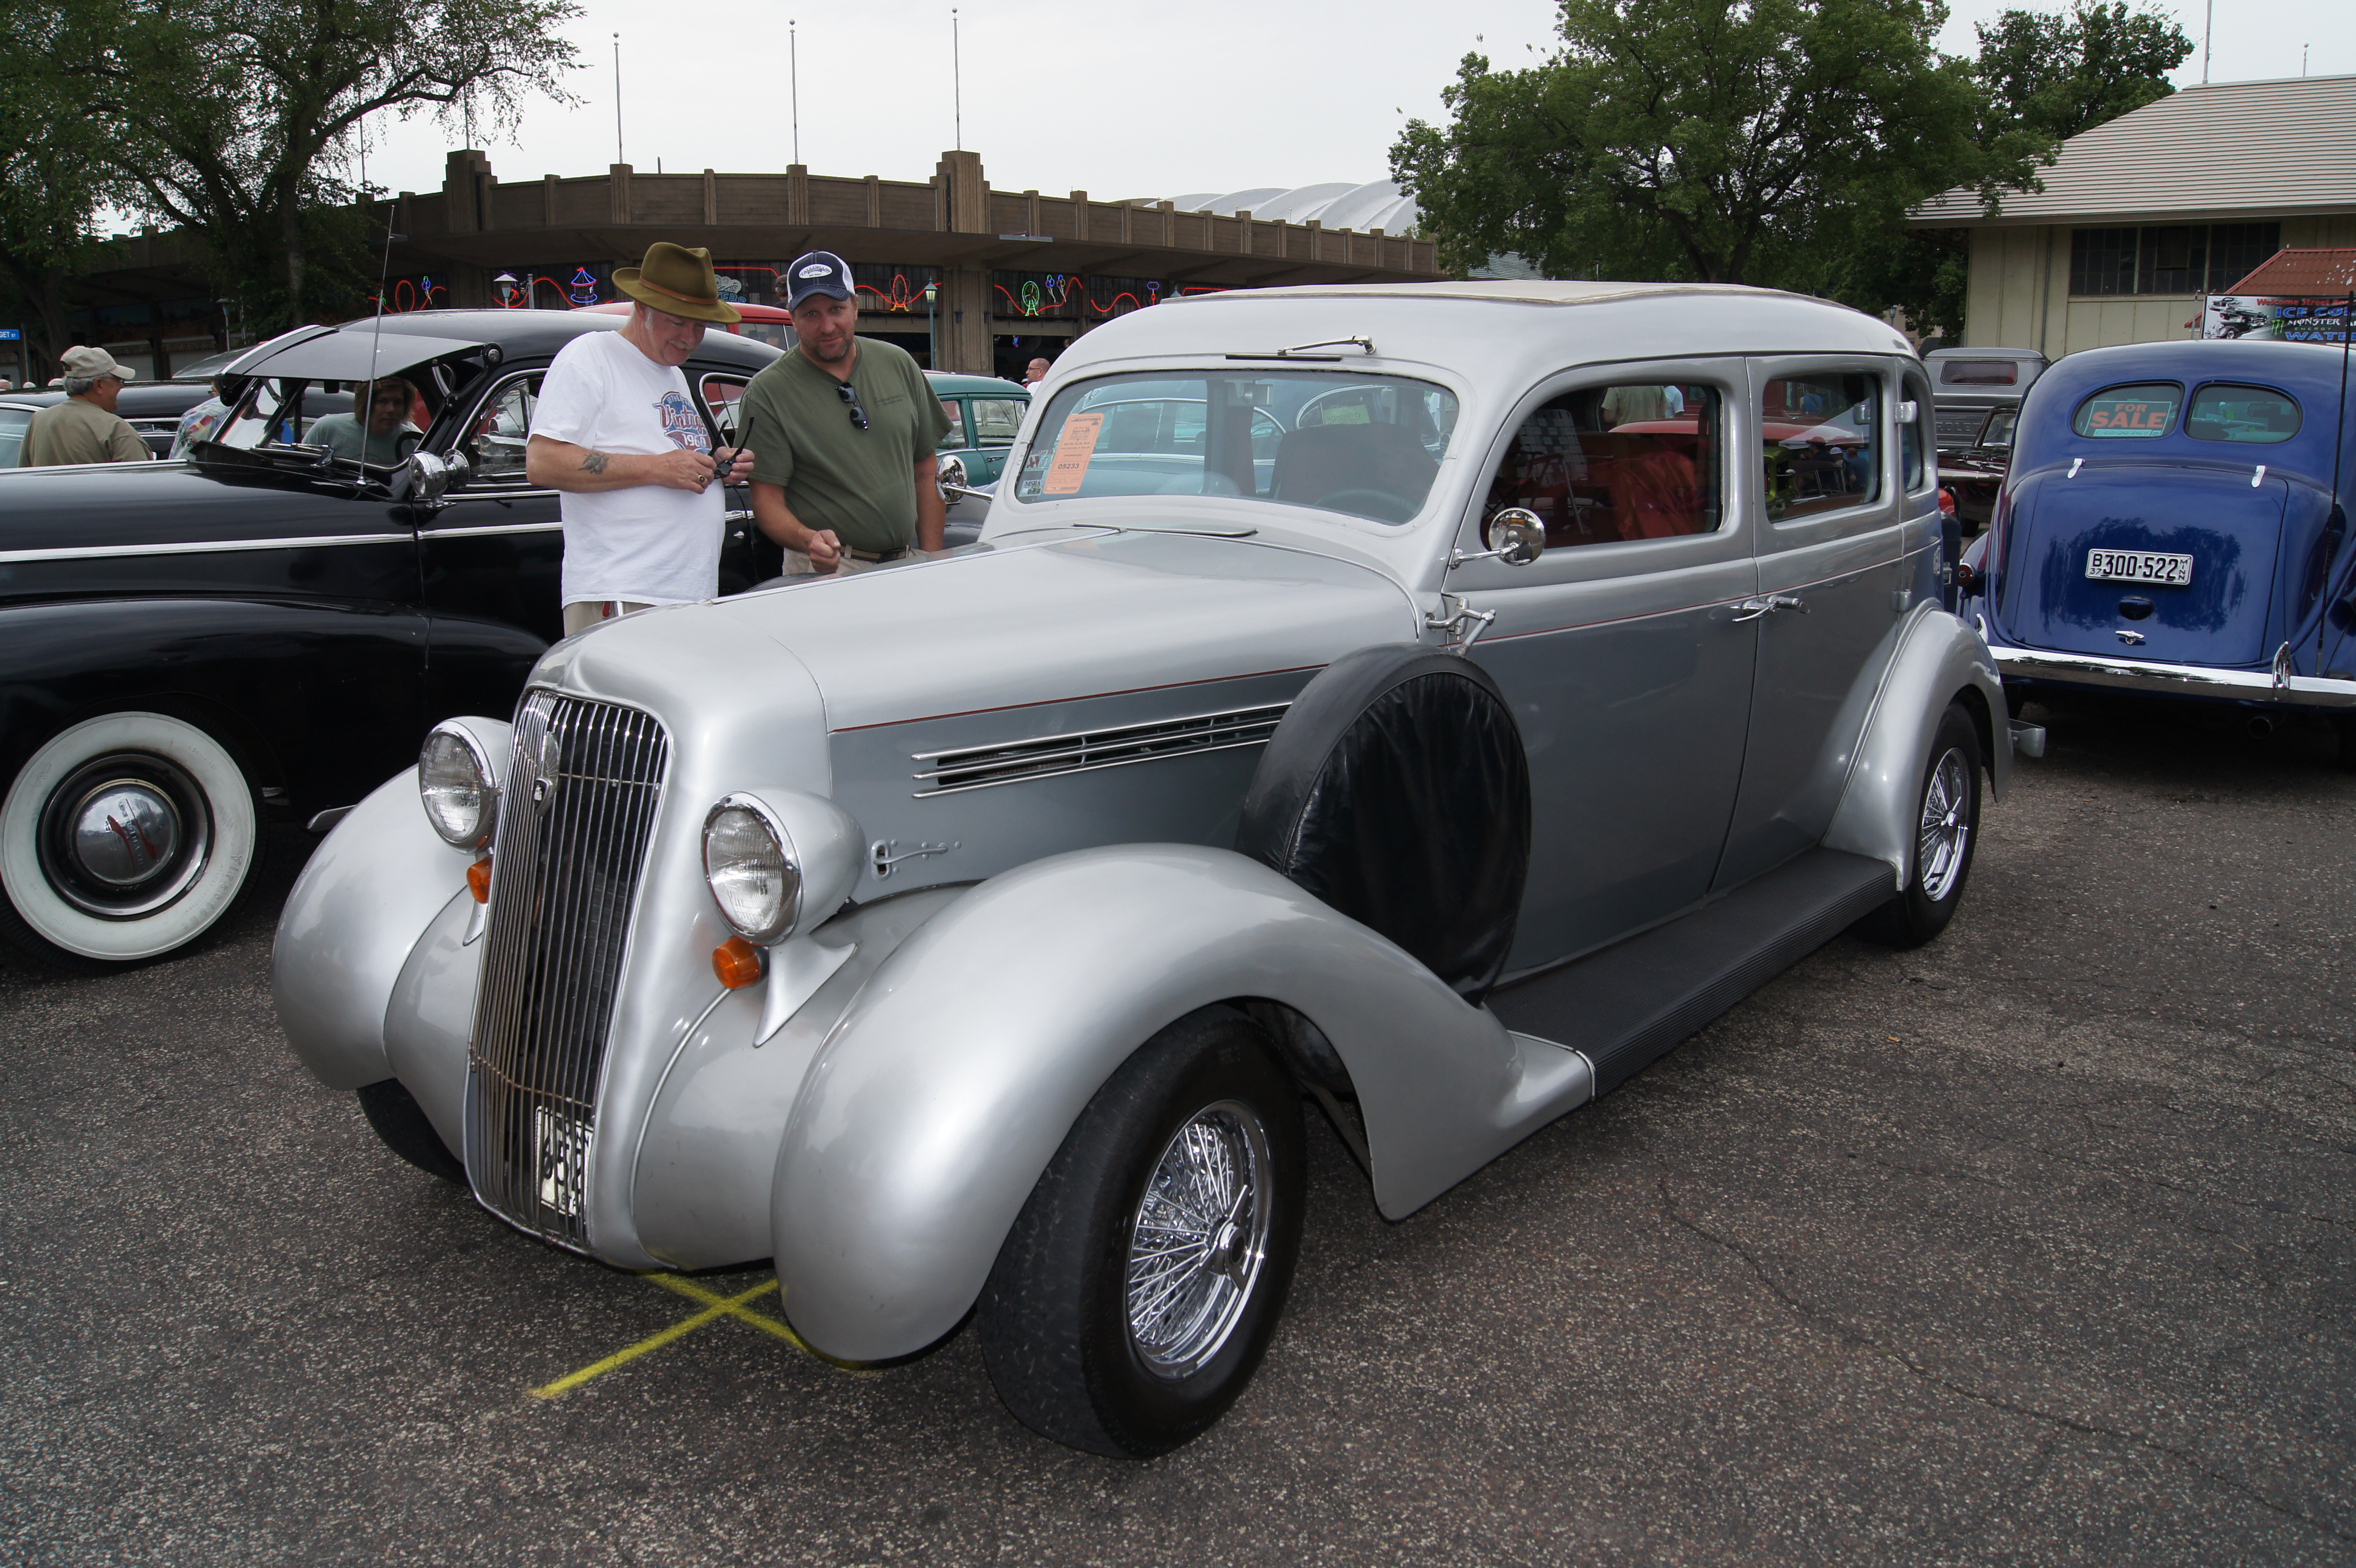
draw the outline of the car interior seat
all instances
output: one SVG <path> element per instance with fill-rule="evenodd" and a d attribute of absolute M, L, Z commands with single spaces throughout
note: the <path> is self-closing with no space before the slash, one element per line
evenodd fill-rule
<path fill-rule="evenodd" d="M 1312 425 L 1289 432 L 1279 445 L 1273 464 L 1270 490 L 1274 499 L 1313 506 L 1328 496 L 1349 490 L 1374 489 L 1396 496 L 1410 509 L 1420 506 L 1437 472 L 1438 463 L 1413 433 L 1395 424 Z"/>

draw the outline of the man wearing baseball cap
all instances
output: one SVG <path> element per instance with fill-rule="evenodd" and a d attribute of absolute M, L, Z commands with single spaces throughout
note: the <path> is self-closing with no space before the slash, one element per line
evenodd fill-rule
<path fill-rule="evenodd" d="M 614 285 L 637 303 L 619 330 L 585 332 L 559 350 L 544 377 L 533 413 L 525 456 L 529 481 L 559 490 L 564 545 L 561 579 L 564 632 L 570 637 L 603 619 L 658 606 L 714 597 L 724 529 L 722 485 L 744 481 L 754 467 L 749 450 L 713 454 L 711 435 L 680 369 L 701 342 L 707 324 L 734 324 L 741 315 L 722 300 L 709 251 L 659 242 L 650 246 L 640 267 L 616 269 Z"/>
<path fill-rule="evenodd" d="M 752 379 L 742 400 L 746 443 L 756 451 L 751 487 L 755 521 L 768 537 L 805 557 L 818 573 L 856 571 L 942 548 L 947 510 L 937 484 L 937 446 L 951 426 L 913 357 L 894 344 L 854 336 L 859 308 L 850 267 L 836 254 L 815 251 L 796 260 L 784 275 L 798 344 Z"/>
<path fill-rule="evenodd" d="M 62 385 L 67 395 L 59 403 L 37 412 L 27 427 L 19 454 L 19 467 L 146 461 L 152 455 L 132 425 L 114 413 L 123 385 L 136 375 L 134 370 L 119 365 L 105 349 L 78 346 L 68 349 L 61 358 Z"/>

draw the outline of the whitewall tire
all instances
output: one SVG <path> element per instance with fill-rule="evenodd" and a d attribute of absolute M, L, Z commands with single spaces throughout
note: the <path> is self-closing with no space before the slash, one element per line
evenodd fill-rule
<path fill-rule="evenodd" d="M 50 738 L 18 772 L 0 803 L 0 885 L 9 908 L 0 910 L 0 934 L 37 958 L 124 962 L 168 953 L 202 936 L 232 909 L 251 881 L 261 846 L 254 788 L 228 748 L 186 720 L 154 713 L 127 711 L 86 720 Z"/>

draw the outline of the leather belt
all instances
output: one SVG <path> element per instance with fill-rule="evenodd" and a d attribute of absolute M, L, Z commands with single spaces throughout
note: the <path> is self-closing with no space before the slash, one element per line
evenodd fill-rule
<path fill-rule="evenodd" d="M 879 553 L 867 552 L 845 546 L 842 550 L 842 553 L 851 559 L 870 564 L 882 564 L 898 560 L 910 553 L 907 547 L 900 547 Z"/>

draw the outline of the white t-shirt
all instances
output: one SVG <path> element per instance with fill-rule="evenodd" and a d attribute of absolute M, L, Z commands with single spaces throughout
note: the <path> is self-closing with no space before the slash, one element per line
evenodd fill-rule
<path fill-rule="evenodd" d="M 649 484 L 590 494 L 564 493 L 560 500 L 564 539 L 561 592 L 563 604 L 618 600 L 660 605 L 697 601 L 715 596 L 724 527 L 723 489 L 715 484 L 700 493 Z M 577 337 L 556 355 L 543 381 L 529 433 L 612 454 L 651 455 L 680 447 L 709 454 L 710 435 L 692 402 L 682 370 L 656 363 L 616 329 Z"/>

